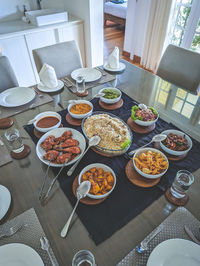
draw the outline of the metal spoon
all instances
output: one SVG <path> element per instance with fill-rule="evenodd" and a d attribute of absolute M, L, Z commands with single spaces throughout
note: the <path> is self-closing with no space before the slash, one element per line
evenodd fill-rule
<path fill-rule="evenodd" d="M 76 191 L 77 199 L 76 205 L 75 206 L 67 222 L 63 228 L 61 232 L 61 237 L 63 237 L 64 238 L 67 234 L 69 226 L 75 211 L 77 207 L 80 200 L 81 199 L 85 197 L 88 193 L 90 189 L 91 185 L 90 181 L 86 181 L 82 182 L 79 186 Z"/>
<path fill-rule="evenodd" d="M 90 101 L 94 98 L 99 98 L 104 96 L 106 94 L 102 93 L 99 93 L 95 95 L 90 99 L 87 101 Z M 78 100 L 69 100 L 68 103 L 70 104 L 74 104 L 78 103 Z"/>
<path fill-rule="evenodd" d="M 77 166 L 85 154 L 86 154 L 90 147 L 98 145 L 99 141 L 100 143 L 101 138 L 98 136 L 97 135 L 93 136 L 93 137 L 89 139 L 88 147 L 87 148 L 83 154 L 81 156 L 72 167 L 68 170 L 67 175 L 70 176 L 71 176 Z"/>
<path fill-rule="evenodd" d="M 47 253 L 50 259 L 52 265 L 55 266 L 56 266 L 56 265 L 49 250 L 50 246 L 47 238 L 43 236 L 40 238 L 41 248 L 42 249 L 46 251 L 47 251 Z"/>
<path fill-rule="evenodd" d="M 167 135 L 163 134 L 158 134 L 154 136 L 150 142 L 142 146 L 141 147 L 134 150 L 128 153 L 129 156 L 133 155 L 137 150 L 147 146 L 153 142 L 160 142 L 166 139 Z"/>
<path fill-rule="evenodd" d="M 34 118 L 34 119 L 29 120 L 27 123 L 27 125 L 33 124 L 37 119 Z"/>
<path fill-rule="evenodd" d="M 138 107 L 142 110 L 148 109 L 146 108 L 148 107 L 144 104 L 139 104 Z"/>

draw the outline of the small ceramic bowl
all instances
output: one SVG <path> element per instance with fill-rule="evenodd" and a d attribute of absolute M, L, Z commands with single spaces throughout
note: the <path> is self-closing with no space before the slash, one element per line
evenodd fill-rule
<path fill-rule="evenodd" d="M 45 133 L 53 129 L 57 128 L 61 125 L 61 121 L 62 119 L 60 115 L 56 112 L 51 111 L 48 111 L 41 113 L 37 115 L 34 119 L 35 119 L 37 120 L 33 123 L 35 128 L 39 131 Z M 58 118 L 59 120 L 59 122 L 53 126 L 51 127 L 46 128 L 42 128 L 37 126 L 37 122 L 41 119 L 45 117 L 49 117 L 47 116 L 52 116 Z"/>
<path fill-rule="evenodd" d="M 176 156 L 180 156 L 184 155 L 189 152 L 189 151 L 192 147 L 192 141 L 190 137 L 184 133 L 180 131 L 176 130 L 166 130 L 161 133 L 162 134 L 169 135 L 171 133 L 181 136 L 184 136 L 185 134 L 185 137 L 188 143 L 189 147 L 187 150 L 181 151 L 175 151 L 168 148 L 161 142 L 160 141 L 160 145 L 163 150 L 164 151 L 168 153 L 169 154 Z"/>
<path fill-rule="evenodd" d="M 84 100 L 78 100 L 74 103 L 69 104 L 68 109 L 68 113 L 69 111 L 70 116 L 76 119 L 82 119 L 87 116 L 92 114 L 93 110 L 93 105 L 90 101 Z M 77 104 L 81 104 L 80 103 L 88 104 L 91 108 L 92 109 L 88 112 L 84 114 L 80 114 L 79 116 L 79 114 L 75 114 L 70 111 L 70 110 L 72 107 L 73 106 Z"/>
<path fill-rule="evenodd" d="M 104 96 L 100 97 L 100 99 L 101 101 L 107 104 L 113 104 L 119 101 L 121 98 L 122 93 L 121 92 L 119 89 L 111 87 L 107 87 L 102 89 L 98 92 L 100 93 L 101 92 L 102 94 L 105 89 L 110 89 L 114 91 L 115 91 L 120 94 L 120 96 L 116 98 L 112 99 L 108 99 L 103 97 Z"/>
<path fill-rule="evenodd" d="M 157 119 L 158 121 L 159 115 L 157 111 L 156 109 L 157 114 L 158 114 L 156 119 L 152 121 L 146 121 L 138 120 L 134 120 L 135 123 L 141 126 L 145 126 L 143 127 L 147 126 L 150 126 L 154 124 L 155 122 L 156 124 Z"/>
<path fill-rule="evenodd" d="M 169 167 L 169 163 L 167 157 L 160 151 L 156 149 L 152 148 L 142 148 L 140 149 L 134 154 L 133 159 L 133 164 L 136 171 L 142 176 L 149 179 L 154 179 L 159 178 L 164 175 L 167 171 Z M 166 170 L 159 174 L 154 175 L 148 174 L 147 174 L 143 172 L 139 169 L 137 167 L 135 163 L 134 158 L 138 155 L 139 155 L 144 152 L 148 152 L 146 151 L 150 151 L 154 152 L 159 153 L 164 157 L 168 164 L 168 166 Z"/>
<path fill-rule="evenodd" d="M 101 195 L 95 195 L 88 193 L 87 196 L 93 199 L 101 199 L 108 196 L 110 194 L 111 194 L 114 189 L 116 185 L 116 176 L 114 172 L 111 168 L 104 164 L 98 163 L 93 163 L 95 164 L 91 164 L 87 166 L 80 172 L 78 180 L 79 185 L 80 185 L 82 177 L 83 174 L 87 171 L 94 167 L 98 168 L 102 168 L 104 170 L 108 172 L 111 172 L 114 178 L 114 184 L 111 190 L 105 194 Z"/>

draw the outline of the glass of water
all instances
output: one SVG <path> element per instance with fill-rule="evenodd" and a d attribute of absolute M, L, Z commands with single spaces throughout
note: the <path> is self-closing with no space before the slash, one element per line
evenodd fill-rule
<path fill-rule="evenodd" d="M 194 176 L 189 171 L 185 170 L 182 170 L 178 171 L 175 178 L 171 188 L 170 189 L 171 194 L 176 198 L 182 198 L 186 196 L 186 193 L 194 181 Z"/>
<path fill-rule="evenodd" d="M 10 148 L 12 152 L 17 153 L 19 153 L 23 151 L 24 149 L 24 147 L 22 139 L 20 136 L 19 130 L 18 130 L 14 128 L 12 128 L 5 132 L 5 136 Z"/>
<path fill-rule="evenodd" d="M 97 265 L 95 263 L 95 259 L 92 253 L 88 250 L 81 250 L 75 254 L 73 259 L 72 262 L 72 266 L 93 266 Z"/>
<path fill-rule="evenodd" d="M 76 79 L 76 84 L 77 92 L 81 94 L 83 94 L 85 91 L 85 80 L 83 76 L 78 76 Z"/>

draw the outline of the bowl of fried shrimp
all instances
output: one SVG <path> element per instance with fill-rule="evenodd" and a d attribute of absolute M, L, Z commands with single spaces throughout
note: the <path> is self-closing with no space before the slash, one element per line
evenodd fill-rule
<path fill-rule="evenodd" d="M 169 166 L 169 163 L 167 158 L 163 153 L 156 149 L 152 148 L 144 148 L 142 149 L 138 149 L 138 151 L 134 154 L 133 159 L 133 164 L 136 171 L 142 176 L 146 178 L 153 179 L 159 178 L 164 175 L 167 171 Z"/>

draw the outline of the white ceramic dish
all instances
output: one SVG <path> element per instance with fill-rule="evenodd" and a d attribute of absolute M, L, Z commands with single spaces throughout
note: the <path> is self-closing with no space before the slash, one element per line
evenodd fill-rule
<path fill-rule="evenodd" d="M 112 72 L 116 72 L 123 71 L 126 67 L 126 65 L 124 63 L 120 62 L 119 63 L 119 68 L 110 68 L 107 64 L 107 62 L 106 62 L 103 67 L 104 67 L 105 70 Z"/>
<path fill-rule="evenodd" d="M 120 94 L 120 96 L 116 98 L 112 99 L 108 99 L 104 97 L 100 97 L 100 100 L 105 103 L 108 104 L 113 104 L 118 102 L 121 98 L 122 93 L 121 92 L 119 89 L 111 87 L 106 87 L 102 89 L 98 92 L 104 93 L 102 92 L 106 89 L 110 89 L 114 91 L 115 91 Z"/>
<path fill-rule="evenodd" d="M 93 163 L 95 164 L 91 164 L 87 166 L 80 172 L 78 181 L 80 186 L 82 176 L 83 174 L 84 173 L 94 167 L 98 168 L 102 168 L 103 170 L 111 172 L 114 178 L 114 184 L 111 190 L 105 194 L 101 195 L 93 195 L 89 193 L 88 192 L 87 196 L 94 199 L 101 199 L 108 196 L 110 194 L 111 194 L 114 189 L 116 185 L 116 176 L 113 170 L 108 166 L 104 164 L 98 163 Z"/>
<path fill-rule="evenodd" d="M 189 152 L 189 151 L 192 147 L 192 141 L 190 137 L 184 133 L 180 131 L 176 130 L 172 130 L 174 129 L 170 130 L 167 130 L 162 132 L 161 134 L 164 134 L 169 135 L 171 133 L 176 134 L 180 136 L 184 136 L 185 134 L 185 137 L 188 143 L 189 147 L 187 150 L 183 151 L 174 151 L 168 148 L 161 142 L 160 143 L 161 148 L 166 152 L 169 154 L 176 156 L 180 156 L 185 154 Z"/>
<path fill-rule="evenodd" d="M 41 113 L 34 117 L 36 118 L 33 118 L 37 120 L 33 123 L 35 128 L 39 131 L 45 133 L 51 130 L 59 127 L 61 123 L 62 118 L 61 117 L 57 112 L 48 111 Z M 45 128 L 41 128 L 37 126 L 37 122 L 41 119 L 45 117 L 47 117 L 50 116 L 57 117 L 59 120 L 59 122 L 55 125 L 51 127 Z"/>
<path fill-rule="evenodd" d="M 10 206 L 11 202 L 11 195 L 8 189 L 4 186 L 0 185 L 0 220 L 5 216 Z"/>
<path fill-rule="evenodd" d="M 170 239 L 165 241 L 164 241 L 157 246 L 156 247 L 151 253 L 147 262 L 147 266 L 199 266 L 200 264 L 200 246 L 191 241 L 190 241 L 183 239 Z"/>
<path fill-rule="evenodd" d="M 32 248 L 26 245 L 18 243 L 10 243 L 12 244 L 8 244 L 0 246 L 0 266 L 37 266 L 44 266 L 44 264 L 41 258 L 37 252 Z"/>
<path fill-rule="evenodd" d="M 136 171 L 141 175 L 146 178 L 150 179 L 154 179 L 159 178 L 164 175 L 167 171 L 169 167 L 169 163 L 167 157 L 160 151 L 156 149 L 152 148 L 142 148 L 140 149 L 134 154 L 133 159 L 133 164 Z M 153 175 L 143 173 L 142 171 L 138 169 L 135 163 L 134 158 L 135 158 L 137 154 L 138 155 L 144 152 L 148 152 L 146 151 L 150 151 L 154 152 L 159 153 L 164 157 L 168 164 L 168 166 L 166 170 L 159 174 Z"/>
<path fill-rule="evenodd" d="M 156 119 L 152 121 L 146 121 L 138 120 L 134 120 L 135 123 L 141 126 L 145 126 L 143 127 L 147 126 L 150 126 L 157 122 L 157 121 L 159 117 L 159 115 L 156 109 L 157 114 L 158 114 Z"/>
<path fill-rule="evenodd" d="M 49 131 L 42 136 L 39 140 L 36 147 L 36 153 L 38 157 L 40 160 L 41 161 L 47 165 L 49 165 L 49 161 L 44 159 L 43 160 L 43 155 L 46 153 L 45 150 L 40 147 L 40 145 L 48 136 L 53 135 L 56 137 L 60 137 L 65 131 L 70 130 L 72 133 L 72 138 L 77 139 L 79 142 L 79 146 L 81 150 L 81 154 L 80 154 L 74 159 L 66 164 L 66 166 L 73 164 L 76 161 L 80 158 L 84 151 L 86 146 L 86 142 L 84 136 L 78 131 L 72 128 L 68 128 L 64 127 L 65 128 L 57 128 L 50 131 Z M 62 164 L 58 164 L 50 163 L 50 166 L 57 167 L 61 167 L 64 165 Z"/>
<path fill-rule="evenodd" d="M 64 86 L 64 85 L 63 81 L 59 80 L 58 81 L 58 86 L 53 88 L 50 88 L 46 86 L 42 83 L 39 83 L 37 86 L 38 90 L 40 90 L 42 92 L 47 92 L 45 93 L 50 92 L 48 93 L 52 92 L 55 92 L 61 90 Z"/>
<path fill-rule="evenodd" d="M 71 77 L 75 80 L 76 80 L 78 76 L 82 76 L 84 78 L 85 82 L 92 82 L 97 80 L 101 78 L 102 77 L 102 73 L 98 70 L 93 68 L 80 68 L 75 70 L 71 73 Z"/>
<path fill-rule="evenodd" d="M 16 107 L 24 105 L 30 102 L 35 98 L 36 94 L 33 88 L 23 87 L 13 87 L 15 88 L 11 88 L 4 91 L 0 94 L 0 105 L 6 107 Z"/>
<path fill-rule="evenodd" d="M 93 104 L 90 102 L 86 100 L 77 100 L 76 102 L 68 105 L 68 111 L 71 116 L 76 119 L 82 119 L 87 116 L 92 114 L 93 110 Z M 87 113 L 78 115 L 79 114 L 75 114 L 71 112 L 70 111 L 71 107 L 75 105 L 76 104 L 81 104 L 79 103 L 84 103 L 90 105 L 92 109 Z"/>

